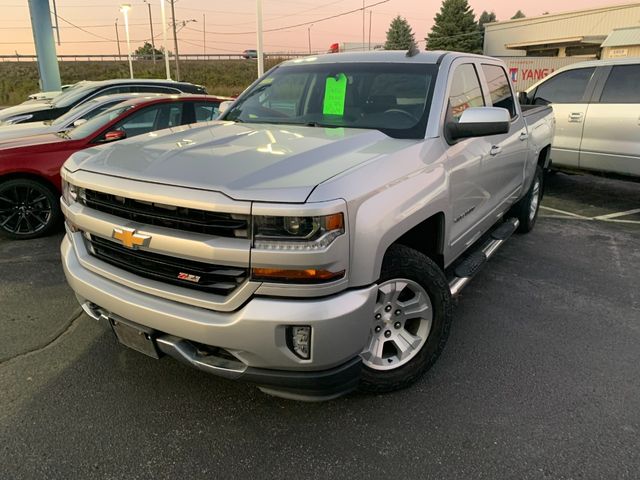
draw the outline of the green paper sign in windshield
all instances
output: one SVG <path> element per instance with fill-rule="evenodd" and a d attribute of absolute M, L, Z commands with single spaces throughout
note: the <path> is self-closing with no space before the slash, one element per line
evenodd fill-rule
<path fill-rule="evenodd" d="M 341 73 L 334 76 L 329 77 L 326 79 L 323 109 L 323 115 L 333 115 L 344 116 L 344 111 L 347 83 L 347 78 L 345 74 Z"/>

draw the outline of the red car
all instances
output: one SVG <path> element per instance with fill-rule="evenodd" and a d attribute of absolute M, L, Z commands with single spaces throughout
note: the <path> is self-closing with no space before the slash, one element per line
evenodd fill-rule
<path fill-rule="evenodd" d="M 165 128 L 217 119 L 219 103 L 230 98 L 196 95 L 181 95 L 140 98 L 134 99 L 119 104 L 86 122 L 66 132 L 31 136 L 0 142 L 0 234 L 15 239 L 35 238 L 47 234 L 61 219 L 59 200 L 61 185 L 59 170 L 71 154 L 80 150 Z"/>

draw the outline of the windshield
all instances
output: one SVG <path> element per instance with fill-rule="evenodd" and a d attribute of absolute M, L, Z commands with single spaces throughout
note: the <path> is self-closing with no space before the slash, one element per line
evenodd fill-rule
<path fill-rule="evenodd" d="M 431 97 L 437 66 L 428 64 L 382 63 L 340 63 L 320 64 L 293 65 L 276 68 L 242 95 L 233 107 L 223 116 L 224 120 L 251 123 L 295 124 L 312 126 L 375 129 L 395 138 L 424 138 Z"/>
<path fill-rule="evenodd" d="M 66 107 L 74 103 L 90 93 L 94 89 L 93 82 L 82 81 L 75 84 L 71 87 L 65 90 L 59 95 L 54 98 L 51 103 L 54 108 Z"/>
<path fill-rule="evenodd" d="M 51 124 L 57 126 L 65 125 L 79 118 L 86 118 L 78 116 L 80 112 L 84 111 L 88 112 L 93 110 L 98 103 L 102 101 L 102 99 L 94 99 L 87 102 L 77 106 L 73 108 L 63 115 L 49 122 Z"/>
<path fill-rule="evenodd" d="M 84 138 L 95 133 L 127 110 L 134 107 L 131 105 L 127 106 L 116 106 L 87 121 L 87 122 L 72 129 L 63 134 L 65 137 L 75 140 Z"/>

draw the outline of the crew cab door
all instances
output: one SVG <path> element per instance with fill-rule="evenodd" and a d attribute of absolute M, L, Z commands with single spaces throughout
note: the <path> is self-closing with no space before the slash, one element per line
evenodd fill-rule
<path fill-rule="evenodd" d="M 595 71 L 595 67 L 587 67 L 568 70 L 553 76 L 544 81 L 528 95 L 534 105 L 552 105 L 556 122 L 555 135 L 552 146 L 551 158 L 554 165 L 569 166 L 579 167 L 579 152 L 582 139 L 584 120 L 587 114 L 589 98 L 593 87 L 592 81 Z"/>
<path fill-rule="evenodd" d="M 506 72 L 503 67 L 499 65 L 482 63 L 481 68 L 485 82 L 485 89 L 489 106 L 503 108 L 509 111 L 511 119 L 509 132 L 505 134 L 493 135 L 486 138 L 492 143 L 488 155 L 484 158 L 482 168 L 482 185 L 488 198 L 487 210 L 492 214 L 498 215 L 502 213 L 501 207 L 510 199 L 517 198 L 523 184 L 525 167 L 528 155 L 528 137 L 525 122 L 516 105 L 516 101 Z"/>
<path fill-rule="evenodd" d="M 604 66 L 601 84 L 597 87 L 587 112 L 580 152 L 579 167 L 583 168 L 636 176 L 640 176 L 640 105 L 640 64 Z"/>
<path fill-rule="evenodd" d="M 474 137 L 447 144 L 447 169 L 449 174 L 450 196 L 450 233 L 448 237 L 453 258 L 466 249 L 468 243 L 473 241 L 481 232 L 478 225 L 479 219 L 483 217 L 487 210 L 487 196 L 482 183 L 482 167 L 484 157 L 489 154 L 491 143 L 488 137 Z M 465 59 L 459 62 L 454 63 L 450 77 L 444 124 L 452 121 L 456 123 L 467 108 L 486 106 L 476 65 Z M 447 141 L 444 135 L 442 141 Z"/>

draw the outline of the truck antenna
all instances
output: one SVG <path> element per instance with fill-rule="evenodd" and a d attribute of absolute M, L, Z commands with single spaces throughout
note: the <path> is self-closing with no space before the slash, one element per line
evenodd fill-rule
<path fill-rule="evenodd" d="M 416 44 L 414 43 L 412 43 L 406 53 L 407 58 L 408 57 L 412 57 L 418 54 L 419 53 L 419 49 L 418 49 Z"/>

